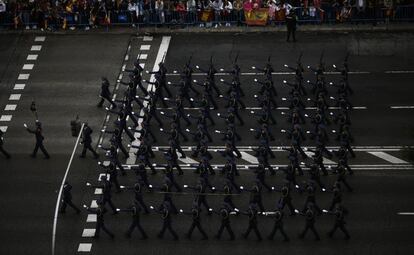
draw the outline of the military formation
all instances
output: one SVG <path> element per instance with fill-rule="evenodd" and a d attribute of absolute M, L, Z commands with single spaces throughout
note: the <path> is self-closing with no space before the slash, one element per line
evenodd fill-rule
<path fill-rule="evenodd" d="M 263 67 L 252 67 L 258 74 L 249 84 L 242 84 L 240 68 L 235 57 L 231 68 L 216 70 L 211 57 L 209 67 L 192 66 L 190 58 L 179 73 L 179 81 L 170 82 L 164 62 L 159 63 L 157 72 L 147 72 L 151 77 L 150 81 L 143 79 L 144 71 L 137 60 L 131 70 L 127 69 L 129 81 L 117 81 L 126 86 L 121 99 L 113 99 L 107 78 L 102 78 L 101 99 L 97 106 L 102 108 L 107 100 L 107 113 L 116 118 L 111 125 L 107 125 L 100 131 L 110 135 L 109 141 L 98 146 L 105 156 L 98 166 L 106 171 L 98 183 L 86 183 L 89 187 L 103 190 L 95 208 L 84 206 L 90 213 L 97 214 L 96 231 L 95 237 L 99 237 L 101 229 L 112 238 L 116 237 L 105 224 L 107 208 L 114 214 L 131 214 L 131 223 L 125 234 L 129 239 L 136 228 L 140 232 L 141 240 L 150 237 L 141 224 L 147 214 L 159 214 L 162 222 L 157 238 L 163 238 L 167 231 L 175 240 L 179 240 L 179 234 L 173 228 L 178 217 L 191 217 L 191 223 L 184 237 L 191 239 L 195 228 L 206 241 L 211 235 L 220 240 L 225 231 L 232 241 L 237 237 L 232 227 L 232 217 L 245 218 L 246 225 L 241 237 L 246 239 L 253 232 L 258 241 L 264 237 L 271 240 L 279 233 L 285 242 L 292 240 L 285 214 L 298 220 L 303 216 L 303 230 L 296 236 L 302 240 L 311 231 L 316 241 L 321 239 L 318 218 L 332 215 L 332 229 L 325 234 L 331 238 L 340 228 L 345 239 L 351 238 L 346 226 L 347 209 L 344 203 L 343 194 L 354 191 L 347 177 L 354 174 L 348 163 L 348 157 L 355 157 L 352 147 L 351 122 L 352 105 L 350 101 L 353 93 L 348 80 L 348 62 L 346 57 L 341 67 L 333 66 L 334 70 L 340 73 L 341 78 L 339 83 L 328 82 L 326 78 L 327 69 L 322 57 L 316 66 L 303 67 L 300 56 L 295 66 L 284 65 L 295 74 L 291 79 L 276 85 L 273 79 L 273 70 L 270 57 Z M 238 166 L 238 159 L 243 157 L 238 145 L 242 138 L 239 132 L 247 128 L 258 142 L 252 147 L 257 163 L 244 167 Z M 82 158 L 89 149 L 95 159 L 100 154 L 91 147 L 91 128 L 86 124 L 82 132 Z M 160 134 L 168 138 L 168 145 L 160 149 L 164 157 L 163 163 L 155 159 L 154 146 Z M 281 168 L 269 163 L 270 159 L 275 159 L 275 145 L 278 151 L 286 151 L 289 163 Z M 131 193 L 131 205 L 121 209 L 113 200 L 114 193 Z M 254 127 L 246 127 L 246 120 L 241 117 L 248 111 L 243 101 L 250 96 L 258 100 L 254 111 L 249 112 L 249 126 L 253 123 Z M 206 233 L 203 223 L 204 217 L 217 217 L 220 222 L 215 233 Z M 68 182 L 64 188 L 61 213 L 69 204 L 76 212 L 81 211 L 71 202 L 70 187 Z M 279 197 L 272 208 L 264 208 L 263 197 L 270 193 L 277 193 Z M 186 209 L 177 208 L 174 202 L 177 195 L 188 197 L 189 205 Z M 183 171 L 180 161 L 193 157 L 198 163 L 185 165 L 193 169 L 193 173 Z M 330 204 L 322 206 L 316 197 L 324 192 L 332 197 Z M 135 185 L 124 187 L 118 178 L 119 174 L 134 179 Z M 242 170 L 253 174 L 250 183 L 238 183 Z M 135 150 L 136 164 L 127 166 L 121 162 L 132 155 L 128 147 Z M 193 185 L 181 183 L 180 176 L 192 174 L 196 177 Z M 271 233 L 263 233 L 259 227 L 262 220 L 273 224 Z M 236 206 L 233 197 L 248 195 L 248 203 Z M 254 95 L 247 95 L 242 88 L 247 85 L 257 87 Z M 148 198 L 149 194 L 162 195 L 162 200 L 158 205 Z M 214 154 L 226 162 L 221 165 L 210 164 Z M 299 201 L 294 201 L 293 192 L 305 197 L 305 201 L 299 208 Z M 276 99 L 287 105 L 288 110 L 279 113 Z M 183 148 L 182 143 L 191 141 L 192 146 L 188 156 Z M 337 166 L 325 166 L 324 158 L 335 159 Z M 277 86 L 287 86 L 290 93 L 282 96 Z M 226 126 L 220 130 L 214 126 L 220 118 L 224 120 Z M 280 130 L 277 126 L 280 121 L 289 122 L 289 128 Z M 223 149 L 209 149 L 212 142 L 224 144 Z M 283 176 L 282 183 L 274 183 L 270 178 L 275 175 Z M 214 208 L 209 203 L 217 198 L 221 200 L 221 206 Z M 193 76 L 194 68 L 203 74 L 198 82 Z M 304 72 L 313 73 L 313 80 L 304 80 Z M 337 146 L 338 150 L 327 150 L 327 142 Z M 335 181 L 328 184 L 327 175 L 336 175 Z M 221 140 L 213 139 L 212 132 L 221 135 Z M 148 174 L 152 175 L 158 182 L 150 183 Z M 303 146 L 304 141 L 311 141 L 312 146 Z M 218 72 L 225 75 L 223 79 L 218 79 Z M 220 102 L 224 102 L 225 108 L 219 108 Z M 213 183 L 211 176 L 215 176 Z"/>

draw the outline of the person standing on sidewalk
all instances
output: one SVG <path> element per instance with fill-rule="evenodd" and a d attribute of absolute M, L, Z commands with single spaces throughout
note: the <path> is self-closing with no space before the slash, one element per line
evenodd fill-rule
<path fill-rule="evenodd" d="M 287 35 L 287 42 L 291 41 L 290 40 L 290 34 L 291 36 L 292 34 L 293 42 L 296 42 L 296 35 L 295 37 L 296 29 L 297 19 L 295 14 L 293 10 L 292 9 L 286 17 Z"/>

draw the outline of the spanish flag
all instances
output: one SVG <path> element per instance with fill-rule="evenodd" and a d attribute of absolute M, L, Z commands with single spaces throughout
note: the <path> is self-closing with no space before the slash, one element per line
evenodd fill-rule
<path fill-rule="evenodd" d="M 249 25 L 264 26 L 267 24 L 268 16 L 268 9 L 266 8 L 262 8 L 254 10 L 253 10 L 249 12 L 245 12 L 245 16 L 246 24 Z"/>

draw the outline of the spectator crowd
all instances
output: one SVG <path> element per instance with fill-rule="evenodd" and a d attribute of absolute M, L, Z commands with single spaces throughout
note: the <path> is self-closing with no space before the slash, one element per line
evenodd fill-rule
<path fill-rule="evenodd" d="M 295 11 L 300 21 L 308 21 L 317 23 L 324 22 L 346 22 L 352 19 L 359 20 L 371 20 L 380 17 L 393 17 L 396 6 L 413 4 L 411 0 L 55 0 L 0 0 L 0 25 L 15 28 L 56 30 L 61 29 L 73 29 L 80 27 L 87 29 L 103 25 L 118 24 L 129 24 L 133 26 L 140 24 L 175 25 L 190 24 L 203 26 L 208 25 L 221 26 L 242 25 L 245 20 L 251 18 L 251 13 L 257 10 L 267 13 L 267 24 L 283 22 L 290 11 Z"/>

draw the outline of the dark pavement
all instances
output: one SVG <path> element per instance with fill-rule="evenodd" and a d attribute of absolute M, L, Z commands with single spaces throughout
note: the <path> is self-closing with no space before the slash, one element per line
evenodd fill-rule
<path fill-rule="evenodd" d="M 59 215 L 56 254 L 76 254 L 80 243 L 92 243 L 92 254 L 134 254 L 138 252 L 145 254 L 268 254 L 275 252 L 282 254 L 304 254 L 310 251 L 321 254 L 409 254 L 414 252 L 412 241 L 414 216 L 399 216 L 396 212 L 414 212 L 412 154 L 399 147 L 391 150 L 389 146 L 414 146 L 414 109 L 391 109 L 390 106 L 413 106 L 414 50 L 412 33 L 367 33 L 303 34 L 298 36 L 299 42 L 295 44 L 286 44 L 284 34 L 258 34 L 243 35 L 221 34 L 173 35 L 166 59 L 168 71 L 180 70 L 192 53 L 192 64 L 206 67 L 212 53 L 216 68 L 229 68 L 234 57 L 239 51 L 239 64 L 243 72 L 241 82 L 247 96 L 243 100 L 248 107 L 258 107 L 252 95 L 258 91 L 252 82 L 255 77 L 251 66 L 263 67 L 269 55 L 276 73 L 273 77 L 279 94 L 277 101 L 279 108 L 288 106 L 280 99 L 288 94 L 288 89 L 282 85 L 282 80 L 293 80 L 293 75 L 280 73 L 290 71 L 283 68 L 284 64 L 294 65 L 299 53 L 303 52 L 302 64 L 316 66 L 322 51 L 327 68 L 334 64 L 340 66 L 346 53 L 350 52 L 349 65 L 351 70 L 350 83 L 356 94 L 350 98 L 354 106 L 367 108 L 354 110 L 351 114 L 357 157 L 349 162 L 358 170 L 348 180 L 355 190 L 352 194 L 344 191 L 344 204 L 350 211 L 347 227 L 353 237 L 346 242 L 339 231 L 332 241 L 325 234 L 332 226 L 334 217 L 323 215 L 317 219 L 316 227 L 323 240 L 315 243 L 310 235 L 303 241 L 296 237 L 305 225 L 302 216 L 286 217 L 285 230 L 291 238 L 291 243 L 283 243 L 277 234 L 274 241 L 256 242 L 252 234 L 246 242 L 240 236 L 247 226 L 246 216 L 232 217 L 232 225 L 237 236 L 236 241 L 217 241 L 212 239 L 219 226 L 218 216 L 202 216 L 202 224 L 210 237 L 210 241 L 199 241 L 200 237 L 196 230 L 191 243 L 182 236 L 190 227 L 190 218 L 181 215 L 173 217 L 173 225 L 182 240 L 175 242 L 168 235 L 162 240 L 155 239 L 162 222 L 158 214 L 142 216 L 142 225 L 150 237 L 148 241 L 140 241 L 136 232 L 130 241 L 123 236 L 130 223 L 130 214 L 106 215 L 105 222 L 116 235 L 115 240 L 110 240 L 103 232 L 99 241 L 81 236 L 84 228 L 94 228 L 94 223 L 86 222 L 87 214 L 84 210 L 79 217 L 69 207 L 65 215 Z M 77 114 L 92 127 L 94 146 L 99 141 L 102 124 L 106 116 L 105 110 L 97 107 L 101 76 L 106 76 L 113 85 L 119 77 L 122 66 L 130 67 L 140 52 L 139 45 L 151 45 L 147 58 L 142 60 L 146 70 L 152 70 L 162 36 L 154 36 L 153 41 L 144 41 L 143 37 L 124 35 L 47 35 L 43 43 L 34 42 L 35 36 L 27 34 L 19 35 L 0 35 L 0 99 L 2 115 L 13 114 L 11 122 L 0 121 L 0 126 L 9 126 L 5 135 L 5 147 L 13 156 L 9 161 L 0 156 L 0 235 L 1 239 L 0 254 L 51 254 L 52 224 L 57 194 L 76 139 L 70 135 L 70 122 Z M 73 186 L 74 202 L 80 206 L 98 198 L 93 190 L 85 187 L 86 181 L 96 183 L 101 171 L 90 154 L 87 159 L 79 159 L 80 149 L 79 145 L 68 179 Z M 52 157 L 46 161 L 40 154 L 36 160 L 29 157 L 34 145 L 34 137 L 23 129 L 23 123 L 34 124 L 34 118 L 29 109 L 32 100 L 36 101 L 40 120 L 44 126 L 45 145 Z M 255 119 L 247 110 L 241 113 L 247 124 L 238 129 L 244 140 L 237 144 L 249 154 L 249 146 L 257 146 L 258 142 L 247 129 L 256 126 Z M 31 73 L 19 101 L 13 102 L 18 107 L 11 113 L 3 110 L 16 83 L 19 73 Z M 287 138 L 279 130 L 289 127 L 281 112 L 286 110 L 274 110 L 278 124 L 271 128 L 277 139 L 271 145 L 275 147 L 287 145 Z M 21 72 L 31 46 L 41 44 L 42 48 L 32 70 Z M 132 201 L 133 193 L 113 194 L 116 207 L 126 208 Z M 381 150 L 408 163 L 393 164 L 368 152 Z M 189 209 L 193 196 L 189 194 L 173 196 L 178 208 Z M 265 207 L 269 211 L 274 209 L 280 193 L 263 194 Z M 176 178 L 180 184 L 195 184 L 197 177 L 190 169 L 185 169 L 185 175 Z M 247 187 L 251 185 L 253 174 L 243 169 L 236 182 Z M 272 219 L 263 217 L 258 220 L 264 237 L 271 231 Z M 249 193 L 234 197 L 236 205 L 243 210 L 247 208 Z M 326 209 L 332 195 L 317 192 L 318 205 Z M 159 205 L 162 199 L 161 194 L 148 194 L 145 199 L 149 205 Z M 286 153 L 277 151 L 275 160 L 271 160 L 271 165 L 287 164 Z M 267 183 L 278 186 L 282 185 L 283 173 L 267 177 Z M 306 195 L 294 193 L 293 205 L 301 209 Z M 119 177 L 121 185 L 134 184 L 134 176 L 131 171 L 126 177 Z M 212 196 L 208 198 L 211 207 L 219 208 L 222 197 Z M 214 133 L 212 146 L 223 146 L 220 135 Z M 166 138 L 156 131 L 159 142 L 153 146 L 166 146 Z M 220 186 L 223 178 L 219 174 L 210 178 L 213 184 Z M 162 172 L 150 178 L 151 183 L 160 184 Z M 212 164 L 223 164 L 224 160 L 214 153 Z M 338 81 L 340 75 L 327 73 L 327 80 Z M 335 176 L 322 177 L 326 184 L 332 185 Z M 163 162 L 160 152 L 156 152 L 155 163 Z M 223 122 L 218 122 L 217 126 L 208 130 L 213 134 L 214 128 L 223 129 Z M 121 85 L 115 92 L 119 95 L 126 89 Z M 252 164 L 240 158 L 238 165 Z M 314 80 L 313 74 L 307 73 L 305 79 Z M 213 113 L 222 112 L 224 104 L 221 100 L 219 110 Z M 176 81 L 178 77 L 170 74 L 169 80 Z M 332 138 L 329 146 L 336 146 L 337 142 Z M 389 71 L 412 71 L 404 73 L 389 73 Z M 196 74 L 193 78 L 202 81 L 203 77 Z M 298 177 L 300 184 L 306 177 Z M 183 143 L 185 148 L 194 144 Z M 229 79 L 228 75 L 216 78 Z M 109 123 L 115 119 L 111 114 Z M 103 143 L 108 143 L 105 135 Z M 101 150 L 101 160 L 105 160 Z"/>

